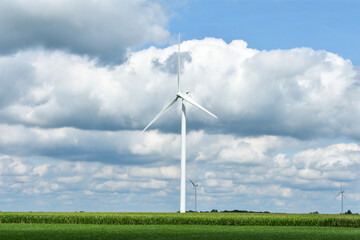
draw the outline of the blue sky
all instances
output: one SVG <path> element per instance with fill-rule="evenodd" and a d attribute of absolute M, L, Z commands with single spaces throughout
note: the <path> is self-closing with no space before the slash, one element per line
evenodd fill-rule
<path fill-rule="evenodd" d="M 359 3 L 355 1 L 175 1 L 123 0 L 94 1 L 80 0 L 33 1 L 31 5 L 19 0 L 5 0 L 0 3 L 0 141 L 0 211 L 124 211 L 175 212 L 179 210 L 180 162 L 180 105 L 171 109 L 144 133 L 140 132 L 174 95 L 177 87 L 176 61 L 177 35 L 181 32 L 181 86 L 184 91 L 191 91 L 191 97 L 220 118 L 216 120 L 192 107 L 188 107 L 188 128 L 187 177 L 199 179 L 198 209 L 204 211 L 213 209 L 224 210 L 236 209 L 258 211 L 340 213 L 340 201 L 336 196 L 343 181 L 346 199 L 343 207 L 359 213 L 360 130 L 358 123 L 360 112 L 359 25 Z M 190 181 L 187 185 L 187 211 L 194 208 L 194 198 Z"/>
<path fill-rule="evenodd" d="M 287 49 L 301 47 L 310 47 L 316 50 L 323 49 L 336 53 L 345 58 L 351 59 L 354 64 L 359 65 L 360 61 L 358 56 L 359 48 L 356 44 L 359 40 L 359 23 L 360 18 L 357 12 L 360 6 L 358 1 L 311 0 L 300 1 L 292 0 L 288 1 L 266 0 L 245 1 L 237 0 L 213 1 L 196 0 L 175 4 L 174 13 L 169 25 L 172 32 L 183 32 L 183 39 L 201 39 L 205 37 L 217 37 L 229 42 L 235 39 L 245 39 L 249 46 L 260 50 Z"/>

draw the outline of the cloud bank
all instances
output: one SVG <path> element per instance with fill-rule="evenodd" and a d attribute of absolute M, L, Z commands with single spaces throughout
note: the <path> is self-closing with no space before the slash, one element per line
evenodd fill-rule
<path fill-rule="evenodd" d="M 192 131 L 189 135 L 190 150 L 188 158 L 188 177 L 196 178 L 200 185 L 198 195 L 200 209 L 207 210 L 214 208 L 223 209 L 247 209 L 301 212 L 307 211 L 338 212 L 339 202 L 335 199 L 342 178 L 347 197 L 346 207 L 355 208 L 359 197 L 354 190 L 359 183 L 357 173 L 360 169 L 360 146 L 354 143 L 346 144 L 333 144 L 326 147 L 301 150 L 295 154 L 277 153 L 286 146 L 306 145 L 306 142 L 293 139 L 284 139 L 272 136 L 249 138 L 241 138 L 228 135 L 215 135 Z M 12 196 L 1 200 L 3 208 L 14 208 L 14 203 L 23 202 L 14 210 L 35 210 L 100 211 L 150 211 L 177 211 L 180 172 L 178 162 L 169 160 L 151 164 L 133 165 L 118 159 L 119 163 L 109 163 L 59 160 L 59 158 L 34 157 L 30 158 L 2 155 L 0 159 L 0 183 L 2 196 Z M 150 132 L 152 139 L 161 146 L 150 147 L 145 143 L 140 143 L 138 147 L 129 146 L 124 150 L 139 155 L 170 159 L 178 154 L 178 147 L 171 147 L 168 153 L 159 152 L 158 148 L 168 149 L 168 141 L 158 141 L 164 137 L 162 133 Z M 188 209 L 193 209 L 193 198 L 191 184 L 187 185 Z M 91 206 L 104 202 L 97 209 Z M 49 202 L 55 202 L 57 206 L 52 206 Z M 213 145 L 207 143 L 213 141 Z"/>
<path fill-rule="evenodd" d="M 237 40 L 228 44 L 220 39 L 207 38 L 203 40 L 195 40 L 187 41 L 182 44 L 183 57 L 181 81 L 182 91 L 191 91 L 192 97 L 221 118 L 218 122 L 189 106 L 189 127 L 193 130 L 205 129 L 213 132 L 234 134 L 239 136 L 278 135 L 306 139 L 317 137 L 342 137 L 360 139 L 360 130 L 357 123 L 359 100 L 359 68 L 354 66 L 348 61 L 332 53 L 304 48 L 285 50 L 259 51 L 248 47 L 244 41 Z M 170 67 L 175 64 L 176 45 L 161 49 L 152 47 L 131 54 L 125 63 L 111 67 L 98 66 L 95 60 L 59 51 L 27 50 L 11 55 L 0 56 L 0 81 L 3 86 L 1 95 L 0 114 L 3 123 L 45 128 L 57 128 L 68 127 L 92 130 L 138 130 L 143 128 L 167 102 L 173 98 L 177 87 L 176 74 Z M 163 131 L 177 133 L 179 129 L 179 108 L 177 113 L 169 112 L 153 126 Z"/>
<path fill-rule="evenodd" d="M 112 63 L 124 61 L 129 48 L 139 47 L 148 42 L 165 42 L 170 33 L 165 29 L 168 19 L 163 5 L 153 1 L 141 0 L 122 0 L 90 1 L 82 0 L 78 1 L 64 0 L 47 1 L 39 0 L 29 2 L 21 0 L 4 0 L 0 4 L 0 53 L 5 54 L 14 53 L 21 49 L 41 48 L 65 50 L 72 53 L 99 58 L 101 62 Z"/>

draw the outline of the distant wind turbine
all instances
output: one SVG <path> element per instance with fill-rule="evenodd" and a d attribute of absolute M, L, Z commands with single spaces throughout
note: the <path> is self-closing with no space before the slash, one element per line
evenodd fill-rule
<path fill-rule="evenodd" d="M 178 91 L 174 99 L 163 108 L 148 125 L 144 128 L 143 132 L 152 124 L 159 118 L 176 103 L 178 99 L 182 99 L 182 111 L 181 134 L 181 173 L 180 196 L 180 213 L 185 213 L 186 185 L 185 186 L 186 178 L 186 109 L 185 102 L 189 103 L 200 109 L 213 117 L 218 118 L 215 115 L 197 103 L 191 98 L 188 96 L 189 92 L 184 92 L 186 93 L 181 92 L 180 87 L 180 35 L 179 33 L 178 54 Z"/>
<path fill-rule="evenodd" d="M 341 214 L 343 214 L 343 206 L 344 192 L 342 185 L 342 179 L 341 182 L 341 187 L 340 191 L 336 197 L 339 197 L 337 196 L 341 195 Z"/>
<path fill-rule="evenodd" d="M 194 190 L 195 198 L 195 212 L 197 212 L 197 188 L 199 185 L 200 184 L 196 183 L 189 178 L 190 181 L 193 186 Z"/>

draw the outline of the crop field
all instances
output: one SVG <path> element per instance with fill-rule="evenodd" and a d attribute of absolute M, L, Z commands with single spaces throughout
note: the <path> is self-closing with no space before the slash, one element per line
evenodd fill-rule
<path fill-rule="evenodd" d="M 174 213 L 22 213 L 0 212 L 0 239 L 64 239 L 68 240 L 77 239 L 193 239 L 360 239 L 360 215 L 295 214 L 245 213 L 188 213 L 184 214 Z"/>
<path fill-rule="evenodd" d="M 13 240 L 25 239 L 28 240 L 65 240 L 86 239 L 90 240 L 115 239 L 144 239 L 148 240 L 163 239 L 202 239 L 206 240 L 219 239 L 260 239 L 277 240 L 281 239 L 334 240 L 344 239 L 351 240 L 360 238 L 359 229 L 353 228 L 329 227 L 303 227 L 281 226 L 220 226 L 198 225 L 104 225 L 82 224 L 21 224 L 0 224 L 0 239 Z"/>
<path fill-rule="evenodd" d="M 49 224 L 53 223 L 64 224 L 95 224 L 118 225 L 209 225 L 249 226 L 295 226 L 340 227 L 360 227 L 360 215 L 341 215 L 319 214 L 283 214 L 261 213 L 188 213 L 184 214 L 174 213 L 52 213 L 36 213 L 0 212 L 0 223 L 45 223 Z"/>

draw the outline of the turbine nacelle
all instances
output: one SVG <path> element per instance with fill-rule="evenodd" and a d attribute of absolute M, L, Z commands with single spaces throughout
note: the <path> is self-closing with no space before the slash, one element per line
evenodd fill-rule
<path fill-rule="evenodd" d="M 175 95 L 177 95 L 177 97 L 181 98 L 187 102 L 191 104 L 205 112 L 215 118 L 219 118 L 217 116 L 206 109 L 199 104 L 197 103 L 189 96 L 187 95 L 191 92 L 187 92 L 184 94 L 179 92 Z"/>
<path fill-rule="evenodd" d="M 215 118 L 219 118 L 218 117 L 197 103 L 191 98 L 188 95 L 189 92 L 188 92 L 184 94 L 180 92 L 178 92 L 177 94 L 176 92 L 176 97 L 163 108 L 155 117 L 143 130 L 143 133 L 149 127 L 159 118 L 174 105 L 176 101 L 180 98 L 185 101 L 191 104 L 205 112 Z"/>
<path fill-rule="evenodd" d="M 199 184 L 194 182 L 189 178 L 190 181 L 193 186 L 194 187 L 198 187 L 199 185 Z"/>

